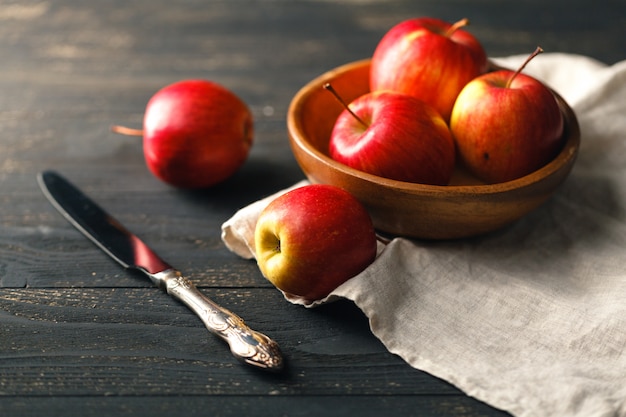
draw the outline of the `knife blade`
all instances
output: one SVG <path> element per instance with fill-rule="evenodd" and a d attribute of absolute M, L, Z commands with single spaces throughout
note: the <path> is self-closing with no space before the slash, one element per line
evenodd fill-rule
<path fill-rule="evenodd" d="M 232 354 L 243 363 L 259 368 L 271 371 L 280 371 L 283 367 L 284 361 L 277 343 L 267 336 L 248 327 L 240 317 L 215 303 L 199 291 L 196 286 L 179 271 L 161 258 L 141 240 L 66 179 L 54 171 L 42 171 L 37 178 L 39 186 L 52 205 L 74 226 L 101 249 L 125 268 L 139 270 L 149 277 L 159 288 L 191 309 L 202 321 L 207 329 L 228 343 Z"/>

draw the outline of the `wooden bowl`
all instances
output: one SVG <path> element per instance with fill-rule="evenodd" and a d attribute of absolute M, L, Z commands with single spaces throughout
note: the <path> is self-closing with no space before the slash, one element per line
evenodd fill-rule
<path fill-rule="evenodd" d="M 295 96 L 290 104 L 287 117 L 287 124 L 291 148 L 300 167 L 311 182 L 335 185 L 349 191 L 368 209 L 377 230 L 386 234 L 424 239 L 453 239 L 474 236 L 491 232 L 517 220 L 546 201 L 570 173 L 578 152 L 580 141 L 580 130 L 574 112 L 560 96 L 555 95 L 565 118 L 564 145 L 560 153 L 548 164 L 536 171 L 519 179 L 497 184 L 483 184 L 459 167 L 448 186 L 436 186 L 391 180 L 359 171 L 337 162 L 328 156 L 328 147 L 331 131 L 342 107 L 330 93 L 322 87 L 329 81 L 347 102 L 369 91 L 369 60 L 362 60 L 344 65 L 323 74 L 305 85 Z"/>

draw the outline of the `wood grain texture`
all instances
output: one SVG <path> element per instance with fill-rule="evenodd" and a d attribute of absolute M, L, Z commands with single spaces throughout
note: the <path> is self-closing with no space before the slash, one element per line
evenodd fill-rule
<path fill-rule="evenodd" d="M 280 376 L 265 376 L 238 364 L 220 340 L 207 333 L 198 319 L 183 306 L 156 289 L 63 289 L 36 290 L 0 290 L 3 350 L 0 360 L 0 392 L 5 395 L 97 395 L 103 390 L 120 395 L 261 395 L 270 391 L 284 395 L 295 395 L 305 390 L 313 395 L 405 395 L 426 393 L 455 394 L 455 389 L 440 381 L 435 382 L 423 374 L 408 368 L 399 358 L 389 355 L 381 344 L 368 332 L 365 318 L 349 303 L 340 303 L 311 312 L 286 304 L 276 290 L 202 290 L 213 300 L 234 311 L 246 311 L 248 324 L 267 333 L 280 342 L 282 349 L 288 353 L 288 371 Z M 31 377 L 40 375 L 45 384 L 32 384 Z M 42 342 L 32 345 L 33 337 L 39 338 Z"/>
<path fill-rule="evenodd" d="M 371 56 L 376 43 L 392 25 L 411 16 L 430 15 L 453 21 L 468 16 L 471 30 L 482 39 L 490 56 L 530 53 L 539 43 L 546 51 L 586 54 L 611 64 L 624 58 L 625 14 L 624 0 L 528 1 L 505 5 L 497 0 L 292 1 L 212 0 L 165 1 L 0 0 L 0 347 L 0 415 L 7 416 L 119 415 L 126 416 L 216 415 L 363 416 L 393 415 L 448 416 L 503 416 L 507 414 L 472 399 L 445 382 L 414 369 L 387 351 L 369 331 L 368 321 L 352 303 L 341 302 L 311 311 L 290 304 L 261 276 L 254 262 L 237 258 L 220 241 L 220 227 L 237 209 L 304 178 L 289 149 L 285 117 L 291 98 L 308 81 L 332 67 Z M 209 78 L 231 89 L 249 104 L 255 119 L 255 143 L 248 161 L 230 180 L 210 190 L 180 191 L 157 181 L 144 166 L 141 140 L 112 134 L 108 128 L 115 123 L 139 128 L 147 99 L 163 85 L 186 78 Z M 47 202 L 34 181 L 38 171 L 51 168 L 62 172 L 195 282 L 206 294 L 242 316 L 250 325 L 278 339 L 288 359 L 287 373 L 270 376 L 237 364 L 222 342 L 209 334 L 187 309 L 158 290 L 144 277 L 123 270 L 69 225 Z"/>

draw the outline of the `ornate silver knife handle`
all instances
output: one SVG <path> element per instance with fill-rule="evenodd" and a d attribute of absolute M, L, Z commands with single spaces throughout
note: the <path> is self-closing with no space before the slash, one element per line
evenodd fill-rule
<path fill-rule="evenodd" d="M 162 259 L 140 239 L 109 214 L 80 190 L 60 175 L 52 171 L 44 171 L 38 175 L 38 182 L 44 194 L 55 208 L 76 228 L 112 258 L 125 268 L 142 271 L 160 288 L 184 304 L 200 317 L 207 329 L 227 342 L 234 356 L 244 363 L 270 371 L 279 371 L 284 365 L 278 345 L 270 338 L 249 328 L 240 317 L 221 307 L 200 293 L 192 282 L 183 277 L 181 273 Z"/>
<path fill-rule="evenodd" d="M 200 292 L 194 284 L 177 270 L 172 268 L 155 274 L 147 273 L 151 280 L 160 288 L 190 308 L 202 321 L 208 330 L 227 342 L 233 355 L 238 359 L 248 364 L 271 371 L 279 371 L 284 367 L 283 358 L 277 343 L 267 336 L 248 327 L 240 317 L 226 309 L 218 305 Z"/>

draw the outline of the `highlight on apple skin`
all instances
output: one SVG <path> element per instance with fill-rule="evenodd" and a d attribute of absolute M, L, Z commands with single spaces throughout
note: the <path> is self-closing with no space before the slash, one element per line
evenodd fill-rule
<path fill-rule="evenodd" d="M 295 295 L 311 301 L 323 298 L 344 282 L 358 274 L 373 262 L 376 256 L 377 242 L 375 231 L 369 214 L 359 201 L 345 190 L 331 185 L 311 184 L 292 190 L 276 198 L 260 213 L 255 229 L 255 252 L 258 265 L 263 275 L 277 288 L 288 294 Z"/>

